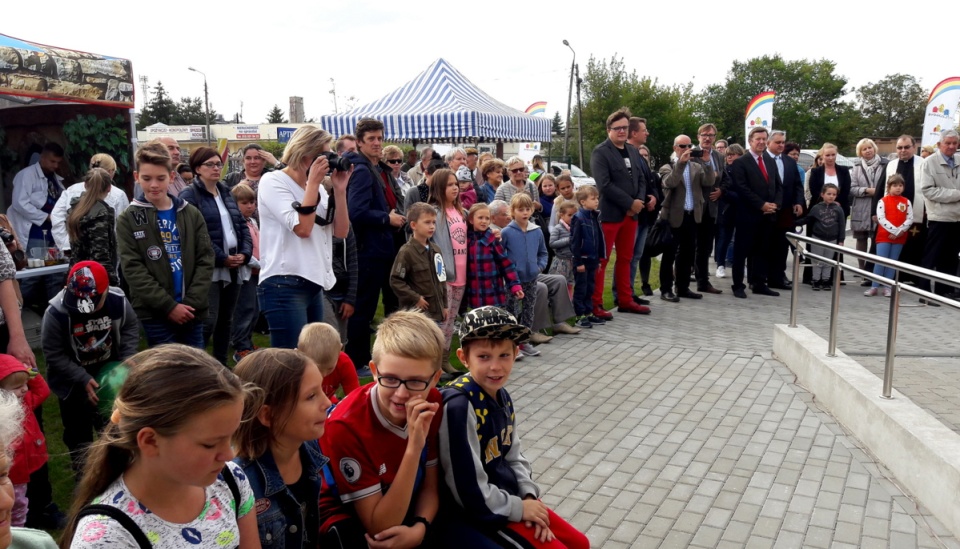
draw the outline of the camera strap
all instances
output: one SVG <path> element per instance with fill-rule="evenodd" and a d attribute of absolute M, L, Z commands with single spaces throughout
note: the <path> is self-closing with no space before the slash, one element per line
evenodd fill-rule
<path fill-rule="evenodd" d="M 336 207 L 335 196 L 331 194 L 328 197 L 328 203 L 325 216 L 315 215 L 315 223 L 321 227 L 329 225 L 333 223 Z"/>

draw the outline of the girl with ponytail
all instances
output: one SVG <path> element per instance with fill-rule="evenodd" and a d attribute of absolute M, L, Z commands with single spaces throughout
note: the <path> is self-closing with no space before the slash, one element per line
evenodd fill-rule
<path fill-rule="evenodd" d="M 119 255 L 116 233 L 116 214 L 114 208 L 107 204 L 106 200 L 112 188 L 112 175 L 106 169 L 99 167 L 92 167 L 85 176 L 85 190 L 81 196 L 71 200 L 69 212 L 66 219 L 66 225 L 70 243 L 70 267 L 80 261 L 91 260 L 102 264 L 107 271 L 111 285 L 120 286 L 117 271 Z"/>
<path fill-rule="evenodd" d="M 235 456 L 230 441 L 243 419 L 244 406 L 256 411 L 261 391 L 243 384 L 238 377 L 202 351 L 182 345 L 163 345 L 137 354 L 128 360 L 129 374 L 115 400 L 111 419 L 98 441 L 90 447 L 84 473 L 60 544 L 61 548 L 126 547 L 203 548 L 259 548 L 253 493 L 240 467 L 229 461 Z"/>

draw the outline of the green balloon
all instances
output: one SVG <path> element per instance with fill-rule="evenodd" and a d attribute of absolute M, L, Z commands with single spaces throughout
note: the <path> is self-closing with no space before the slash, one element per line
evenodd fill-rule
<path fill-rule="evenodd" d="M 111 416 L 114 402 L 123 384 L 127 377 L 129 369 L 124 363 L 117 361 L 105 363 L 96 376 L 96 380 L 99 385 L 97 392 L 99 399 L 97 406 L 100 413 L 103 417 L 108 418 Z"/>

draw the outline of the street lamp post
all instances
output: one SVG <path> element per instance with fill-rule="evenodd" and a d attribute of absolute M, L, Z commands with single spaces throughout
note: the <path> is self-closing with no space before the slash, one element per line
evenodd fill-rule
<path fill-rule="evenodd" d="M 576 64 L 576 85 L 577 89 L 578 119 L 578 131 L 579 153 L 579 159 L 581 167 L 583 167 L 585 162 L 584 155 L 583 146 L 582 123 L 581 87 L 582 81 L 579 75 L 579 66 Z"/>
<path fill-rule="evenodd" d="M 570 124 L 572 95 L 574 72 L 576 53 L 565 38 L 562 43 L 569 48 L 573 54 L 573 58 L 570 71 L 570 81 L 568 89 L 568 107 L 564 131 L 564 146 L 563 151 L 564 161 L 567 162 L 567 152 L 569 137 L 569 128 Z"/>
<path fill-rule="evenodd" d="M 207 145 L 210 146 L 211 144 L 210 115 L 208 90 L 206 74 L 192 67 L 188 67 L 188 70 L 199 73 L 203 76 L 204 82 L 205 113 L 206 129 L 206 135 Z"/>

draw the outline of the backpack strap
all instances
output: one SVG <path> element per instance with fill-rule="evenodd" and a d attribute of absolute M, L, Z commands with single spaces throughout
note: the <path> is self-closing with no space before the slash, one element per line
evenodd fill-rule
<path fill-rule="evenodd" d="M 96 515 L 104 515 L 112 519 L 118 523 L 133 536 L 140 549 L 152 549 L 152 544 L 139 526 L 135 523 L 131 517 L 118 508 L 102 504 L 91 504 L 82 508 L 77 515 L 76 521 L 85 516 Z"/>
<path fill-rule="evenodd" d="M 221 471 L 221 475 L 227 484 L 234 499 L 234 510 L 237 517 L 239 520 L 239 510 L 241 503 L 240 499 L 241 499 L 240 489 L 234 476 L 228 465 L 225 464 L 223 470 Z"/>

